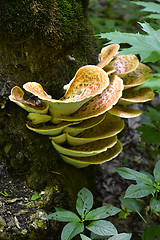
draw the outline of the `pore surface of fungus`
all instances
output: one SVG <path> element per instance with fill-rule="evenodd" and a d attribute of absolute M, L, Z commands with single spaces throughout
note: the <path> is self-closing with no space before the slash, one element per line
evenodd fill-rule
<path fill-rule="evenodd" d="M 141 112 L 127 105 L 135 103 L 150 101 L 154 96 L 153 91 L 149 88 L 137 88 L 150 78 L 149 74 L 152 70 L 144 64 L 140 63 L 138 59 L 135 55 L 121 55 L 119 51 L 119 44 L 113 44 L 106 47 L 102 48 L 99 58 L 100 62 L 96 66 L 92 65 L 88 65 L 80 68 L 77 72 L 72 80 L 68 84 L 64 86 L 65 94 L 61 99 L 54 99 L 46 93 L 40 84 L 36 82 L 28 82 L 22 87 L 27 91 L 40 99 L 38 100 L 25 100 L 23 91 L 20 87 L 16 86 L 12 89 L 9 99 L 17 104 L 24 109 L 29 112 L 28 119 L 27 128 L 36 133 L 49 136 L 54 147 L 60 154 L 61 157 L 64 161 L 77 167 L 85 167 L 91 164 L 100 164 L 115 158 L 122 150 L 122 146 L 116 135 L 124 128 L 124 121 L 120 118 L 130 118 L 140 116 Z"/>

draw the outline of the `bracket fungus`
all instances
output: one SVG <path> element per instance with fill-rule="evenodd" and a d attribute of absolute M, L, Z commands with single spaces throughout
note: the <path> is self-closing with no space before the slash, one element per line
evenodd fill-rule
<path fill-rule="evenodd" d="M 85 167 L 91 164 L 100 164 L 116 157 L 122 150 L 122 146 L 116 135 L 124 128 L 124 121 L 120 118 L 131 118 L 140 115 L 141 111 L 135 109 L 129 106 L 130 104 L 149 101 L 154 97 L 153 91 L 149 88 L 137 88 L 150 78 L 149 74 L 152 70 L 147 66 L 139 62 L 138 58 L 134 55 L 121 55 L 119 51 L 119 44 L 113 44 L 102 48 L 99 58 L 100 61 L 97 66 L 91 65 L 84 66 L 79 69 L 72 80 L 68 84 L 64 86 L 65 94 L 61 99 L 54 99 L 46 93 L 40 84 L 36 82 L 28 82 L 22 87 L 27 91 L 40 99 L 40 105 L 38 101 L 25 100 L 23 91 L 20 87 L 16 86 L 12 89 L 9 99 L 17 104 L 24 109 L 29 112 L 28 119 L 27 128 L 39 134 L 48 135 L 55 149 L 59 152 L 62 159 L 68 163 L 80 168 Z"/>

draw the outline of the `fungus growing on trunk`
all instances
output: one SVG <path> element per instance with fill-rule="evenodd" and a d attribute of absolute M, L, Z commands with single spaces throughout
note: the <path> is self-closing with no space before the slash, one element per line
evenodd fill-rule
<path fill-rule="evenodd" d="M 117 135 L 124 127 L 124 121 L 120 118 L 132 118 L 140 115 L 141 111 L 128 107 L 129 104 L 150 101 L 154 96 L 153 91 L 149 88 L 140 88 L 136 87 L 149 80 L 149 74 L 151 69 L 145 65 L 139 62 L 138 58 L 134 55 L 117 55 L 119 48 L 119 44 L 112 44 L 102 49 L 99 55 L 100 63 L 96 66 L 88 65 L 80 68 L 75 75 L 75 77 L 63 88 L 67 91 L 62 98 L 58 100 L 54 99 L 44 91 L 40 84 L 35 82 L 29 82 L 23 85 L 24 89 L 40 99 L 40 101 L 32 100 L 25 100 L 23 90 L 17 86 L 12 89 L 9 99 L 17 104 L 24 109 L 29 112 L 28 117 L 29 121 L 26 125 L 28 129 L 40 134 L 49 136 L 54 147 L 60 154 L 61 158 L 65 161 L 77 167 L 85 167 L 91 164 L 100 164 L 116 157 L 122 150 L 122 145 L 117 139 Z"/>

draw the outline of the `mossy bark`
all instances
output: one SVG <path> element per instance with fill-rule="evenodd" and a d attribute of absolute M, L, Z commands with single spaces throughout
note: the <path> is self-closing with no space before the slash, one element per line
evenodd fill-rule
<path fill-rule="evenodd" d="M 53 206 L 60 206 L 74 211 L 76 196 L 79 190 L 83 187 L 87 187 L 94 188 L 94 172 L 91 166 L 85 169 L 77 169 L 63 162 L 52 146 L 47 136 L 42 136 L 34 133 L 28 130 L 25 125 L 27 120 L 27 113 L 16 105 L 8 100 L 10 93 L 12 87 L 16 85 L 20 86 L 29 81 L 35 81 L 40 83 L 49 94 L 56 98 L 60 98 L 63 94 L 63 85 L 69 82 L 73 77 L 78 68 L 87 64 L 96 64 L 97 60 L 97 50 L 95 40 L 87 20 L 87 1 L 81 0 L 46 0 L 42 1 L 34 0 L 26 0 L 22 1 L 16 0 L 2 0 L 0 4 L 0 11 L 1 15 L 0 26 L 0 102 L 1 109 L 0 124 L 0 161 L 6 164 L 9 174 L 13 177 L 26 182 L 30 189 L 40 192 L 45 189 L 50 189 L 50 194 L 46 193 L 46 199 L 40 208 L 50 211 L 54 211 Z M 4 239 L 12 239 L 13 232 L 3 234 Z M 14 239 L 22 239 L 19 234 L 14 228 Z M 26 235 L 24 239 L 47 239 L 47 237 L 42 237 L 42 233 L 41 238 L 30 237 Z M 60 228 L 52 226 L 56 237 Z M 31 229 L 25 234 L 33 235 Z M 4 191 L 3 186 L 1 181 L 0 191 Z"/>

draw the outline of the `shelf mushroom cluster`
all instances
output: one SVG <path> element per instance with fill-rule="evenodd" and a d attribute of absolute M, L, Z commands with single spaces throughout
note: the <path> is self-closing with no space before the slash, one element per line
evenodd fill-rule
<path fill-rule="evenodd" d="M 118 52 L 119 48 L 119 44 L 113 44 L 103 48 L 99 56 L 100 61 L 97 66 L 91 65 L 84 66 L 79 69 L 70 83 L 64 86 L 65 94 L 62 98 L 58 100 L 54 99 L 44 91 L 41 85 L 35 82 L 28 82 L 22 87 L 27 91 L 37 97 L 41 101 L 31 100 L 25 100 L 23 91 L 20 87 L 16 86 L 11 90 L 10 100 L 16 103 L 25 110 L 29 112 L 28 118 L 29 122 L 25 125 L 31 130 L 40 134 L 49 136 L 54 147 L 60 154 L 63 160 L 79 168 L 87 166 L 91 164 L 100 164 L 116 157 L 122 150 L 122 146 L 120 142 L 117 138 L 117 134 L 124 128 L 124 121 L 120 118 L 130 118 L 138 116 L 142 112 L 127 106 L 134 103 L 150 101 L 154 96 L 153 90 L 147 87 L 136 88 L 140 85 L 149 80 L 149 74 L 151 70 L 149 67 L 139 62 L 138 58 L 134 55 L 122 55 Z"/>

